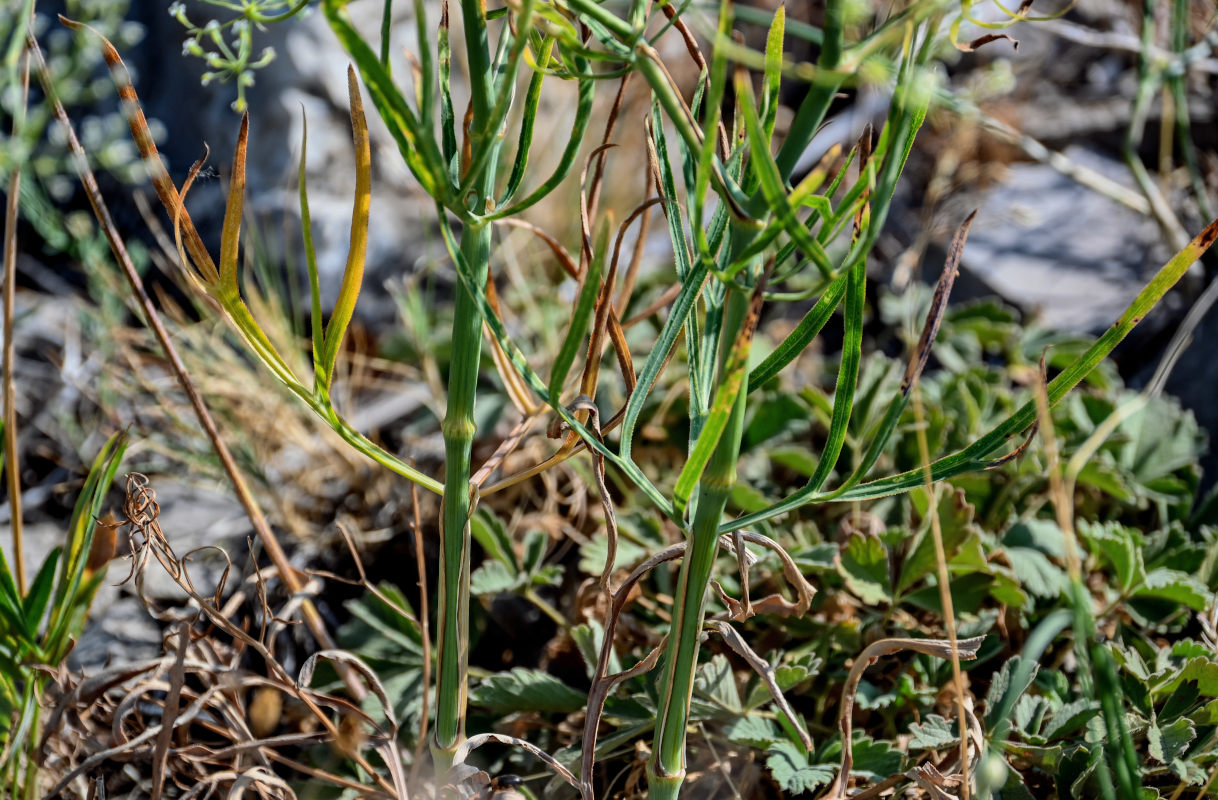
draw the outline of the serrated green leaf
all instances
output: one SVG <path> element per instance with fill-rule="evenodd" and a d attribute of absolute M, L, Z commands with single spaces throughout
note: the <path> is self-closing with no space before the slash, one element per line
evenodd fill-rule
<path fill-rule="evenodd" d="M 523 587 L 526 581 L 525 576 L 513 572 L 500 561 L 492 560 L 487 560 L 476 569 L 470 576 L 470 592 L 476 596 L 489 596 L 513 591 Z"/>
<path fill-rule="evenodd" d="M 730 498 L 732 505 L 747 513 L 767 507 L 770 502 L 761 491 L 749 484 L 741 482 L 732 487 Z"/>
<path fill-rule="evenodd" d="M 470 521 L 471 537 L 476 540 L 489 557 L 501 563 L 513 573 L 520 572 L 520 567 L 512 540 L 503 521 L 492 512 L 484 508 L 479 508 Z"/>
<path fill-rule="evenodd" d="M 1099 556 L 1102 562 L 1110 566 L 1116 573 L 1120 588 L 1127 593 L 1145 580 L 1145 569 L 1142 556 L 1142 538 L 1138 532 L 1114 523 L 1100 524 L 1081 522 L 1078 531 L 1087 543 L 1092 552 Z"/>
<path fill-rule="evenodd" d="M 858 535 L 852 535 L 840 554 L 837 567 L 847 586 L 859 599 L 868 604 L 891 603 L 892 599 L 887 550 L 878 538 Z"/>
<path fill-rule="evenodd" d="M 1065 705 L 1056 712 L 1046 725 L 1042 732 L 1045 739 L 1051 741 L 1073 732 L 1084 725 L 1101 710 L 1098 701 L 1086 699 L 1079 699 Z"/>
<path fill-rule="evenodd" d="M 872 781 L 883 780 L 900 771 L 904 756 L 902 752 L 894 748 L 889 741 L 861 738 L 854 741 L 852 750 L 853 760 L 851 774 L 861 775 Z"/>
<path fill-rule="evenodd" d="M 1012 706 L 1032 683 L 1039 669 L 1038 665 L 1034 664 L 1025 665 L 1023 657 L 1016 655 L 1006 661 L 1000 670 L 993 678 L 985 700 L 985 727 L 989 730 L 993 728 L 998 720 L 999 709 L 1005 706 Z"/>
<path fill-rule="evenodd" d="M 743 714 L 744 710 L 730 662 L 725 656 L 717 654 L 708 662 L 698 669 L 695 679 L 695 691 L 713 702 L 724 710 L 732 713 Z"/>
<path fill-rule="evenodd" d="M 1184 754 L 1195 737 L 1196 732 L 1190 720 L 1181 717 L 1168 725 L 1160 726 L 1156 721 L 1152 721 L 1147 731 L 1148 751 L 1151 757 L 1164 764 L 1169 764 Z"/>
<path fill-rule="evenodd" d="M 559 564 L 544 565 L 538 571 L 531 575 L 529 582 L 531 586 L 559 586 L 562 582 L 564 570 L 563 566 Z"/>
<path fill-rule="evenodd" d="M 1065 539 L 1063 533 L 1054 522 L 1038 519 L 1026 519 L 1013 524 L 1004 535 L 1002 541 L 1005 546 L 1032 548 L 1054 558 L 1065 557 Z"/>
<path fill-rule="evenodd" d="M 584 660 L 588 677 L 592 679 L 604 639 L 604 629 L 599 621 L 592 620 L 587 623 L 575 626 L 570 629 L 570 634 Z M 608 673 L 612 674 L 623 671 L 622 664 L 615 650 L 611 650 L 608 665 Z"/>
<path fill-rule="evenodd" d="M 495 674 L 484 680 L 470 693 L 470 703 L 497 713 L 508 713 L 518 711 L 529 711 L 569 713 L 583 709 L 587 702 L 586 694 L 573 689 L 547 673 L 535 669 L 515 668 L 508 672 Z"/>
<path fill-rule="evenodd" d="M 972 522 L 975 511 L 974 507 L 966 501 L 964 491 L 960 489 L 950 489 L 939 498 L 938 509 L 944 551 L 947 558 L 952 559 L 971 532 L 976 532 Z M 897 589 L 898 595 L 935 570 L 937 561 L 933 539 L 927 526 L 915 548 L 902 567 Z"/>
<path fill-rule="evenodd" d="M 1186 606 L 1196 611 L 1203 611 L 1208 608 L 1212 595 L 1204 584 L 1192 576 L 1175 570 L 1160 568 L 1151 571 L 1147 574 L 1144 583 L 1135 591 L 1134 596 L 1164 599 Z"/>
<path fill-rule="evenodd" d="M 772 448 L 767 455 L 772 462 L 791 470 L 805 477 L 810 477 L 815 474 L 817 463 L 817 457 L 810 449 L 797 445 L 782 445 Z"/>
<path fill-rule="evenodd" d="M 836 774 L 837 766 L 832 764 L 810 764 L 808 757 L 797 744 L 787 741 L 780 741 L 771 747 L 766 759 L 766 765 L 774 779 L 785 793 L 794 795 L 809 793 L 832 780 Z"/>
<path fill-rule="evenodd" d="M 604 534 L 598 534 L 580 547 L 579 569 L 584 573 L 590 575 L 601 575 L 608 556 L 608 537 Z M 628 568 L 647 555 L 647 551 L 642 547 L 629 539 L 619 538 L 617 546 L 614 568 L 621 569 Z"/>
<path fill-rule="evenodd" d="M 1048 557 L 1039 550 L 1026 547 L 1004 547 L 1007 557 L 1023 588 L 1032 594 L 1044 598 L 1054 598 L 1062 596 L 1066 590 L 1068 581 L 1065 571 L 1050 561 Z"/>
<path fill-rule="evenodd" d="M 749 714 L 728 722 L 724 729 L 724 734 L 732 741 L 760 749 L 769 750 L 777 743 L 786 741 L 778 726 L 770 719 L 754 714 Z"/>
<path fill-rule="evenodd" d="M 522 562 L 523 571 L 530 574 L 538 572 L 542 567 L 549 539 L 543 531 L 531 530 L 524 535 L 524 552 Z"/>
<path fill-rule="evenodd" d="M 938 750 L 957 745 L 959 741 L 959 734 L 958 727 L 941 716 L 932 714 L 924 718 L 923 723 L 913 723 L 910 727 L 911 738 L 909 744 L 910 749 L 923 750 Z"/>
<path fill-rule="evenodd" d="M 819 673 L 823 661 L 812 653 L 795 662 L 781 664 L 775 668 L 775 679 L 781 691 L 785 692 Z"/>

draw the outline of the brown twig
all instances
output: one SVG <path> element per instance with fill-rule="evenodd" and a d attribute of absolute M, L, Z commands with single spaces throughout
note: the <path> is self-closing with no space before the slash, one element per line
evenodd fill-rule
<path fill-rule="evenodd" d="M 845 792 L 853 762 L 852 751 L 852 712 L 858 684 L 865 670 L 878 658 L 906 651 L 911 651 L 940 658 L 950 658 L 954 650 L 964 660 L 974 659 L 985 637 L 980 636 L 959 641 L 954 649 L 949 641 L 941 639 L 888 638 L 879 640 L 866 647 L 854 662 L 843 687 L 839 723 L 842 739 L 842 760 L 839 773 L 823 800 L 840 800 L 846 797 Z"/>
<path fill-rule="evenodd" d="M 420 595 L 419 620 L 422 650 L 422 687 L 420 730 L 413 757 L 408 784 L 414 786 L 427 741 L 429 710 L 429 693 L 431 666 L 431 644 L 429 626 L 429 599 L 427 587 L 425 554 L 423 548 L 422 525 L 417 484 L 411 482 L 411 491 L 413 514 L 413 523 L 412 528 L 416 553 L 416 562 Z"/>
<path fill-rule="evenodd" d="M 13 330 L 15 307 L 15 285 L 18 213 L 22 166 L 20 161 L 15 161 L 9 181 L 4 229 L 3 336 L 3 393 L 4 463 L 9 503 L 15 574 L 18 591 L 24 596 L 26 584 L 19 458 L 18 454 L 14 380 L 15 352 Z M 13 118 L 11 141 L 18 143 L 28 101 L 30 69 L 30 52 L 28 43 L 22 58 L 21 77 L 21 92 Z"/>

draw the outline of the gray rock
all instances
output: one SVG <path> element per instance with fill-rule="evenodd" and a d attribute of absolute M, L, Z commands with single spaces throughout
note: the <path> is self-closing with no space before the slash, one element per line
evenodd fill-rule
<path fill-rule="evenodd" d="M 961 268 L 985 285 L 987 289 L 1024 308 L 1038 312 L 1043 324 L 1055 328 L 1087 332 L 1110 325 L 1144 286 L 1146 281 L 1170 256 L 1155 221 L 1078 184 L 1040 162 L 1011 164 L 1006 179 L 986 193 L 969 237 Z M 1131 184 L 1125 164 L 1081 147 L 1069 147 L 1064 154 L 1120 183 Z"/>

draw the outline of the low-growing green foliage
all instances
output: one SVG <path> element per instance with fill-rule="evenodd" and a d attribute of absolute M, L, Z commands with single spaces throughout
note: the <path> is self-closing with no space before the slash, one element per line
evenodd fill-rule
<path fill-rule="evenodd" d="M 815 28 L 779 9 L 766 20 L 765 48 L 754 52 L 734 38 L 737 5 L 603 5 L 592 0 L 523 0 L 498 9 L 463 1 L 430 30 L 424 2 L 415 1 L 418 47 L 408 79 L 390 68 L 390 1 L 378 47 L 356 28 L 342 0 L 322 0 L 321 12 L 354 63 L 348 73 L 356 184 L 347 267 L 332 306 L 321 298 L 301 156 L 300 191 L 311 343 L 273 341 L 240 275 L 246 148 L 258 111 L 241 118 L 218 262 L 192 223 L 180 189 L 163 168 L 116 49 L 102 43 L 186 269 L 256 362 L 354 449 L 441 499 L 434 702 L 428 694 L 430 640 L 400 588 L 367 584 L 339 635 L 356 659 L 323 646 L 324 656 L 368 677 L 393 733 L 430 723 L 435 788 L 460 783 L 471 750 L 485 743 L 511 744 L 548 765 L 586 800 L 611 793 L 617 772 L 658 800 L 734 781 L 731 767 L 764 763 L 765 782 L 790 795 L 822 791 L 841 799 L 854 784 L 913 785 L 931 793 L 1132 797 L 1206 783 L 1215 737 L 1214 528 L 1197 514 L 1198 427 L 1170 399 L 1127 392 L 1103 361 L 1215 240 L 1218 220 L 1177 251 L 1119 318 L 1094 341 L 1021 328 L 1011 312 L 994 303 L 947 307 L 973 215 L 961 221 L 935 292 L 868 302 L 867 269 L 921 126 L 944 93 L 942 58 L 995 39 L 959 40 L 973 4 L 924 0 L 893 9 L 828 0 Z M 430 360 L 443 396 L 444 473 L 436 477 L 352 427 L 331 396 L 363 280 L 371 198 L 371 145 L 362 102 L 365 91 L 418 184 L 433 200 L 455 296 L 443 337 L 427 329 L 427 309 L 407 303 L 407 350 Z M 497 296 L 497 225 L 511 223 L 539 235 L 574 286 L 566 303 L 551 290 L 567 321 L 550 352 L 534 357 Z M 584 671 L 566 677 L 529 665 L 472 677 L 477 601 L 516 594 L 556 625 L 555 650 L 578 653 Z M 630 79 L 645 90 L 646 121 L 639 161 L 647 163 L 648 191 L 619 226 L 599 201 L 612 151 L 591 138 L 595 93 Z M 585 503 L 600 509 L 568 524 L 582 545 L 560 559 L 546 530 L 511 526 L 494 496 L 574 457 Z M 228 22 L 196 27 L 174 6 L 217 76 L 236 76 L 240 106 L 253 63 L 251 27 L 304 4 L 245 3 Z M 885 121 L 804 171 L 796 167 L 839 97 L 870 85 L 891 97 Z M 638 265 L 620 259 L 630 224 L 651 213 L 665 220 L 671 255 L 645 280 L 667 293 L 639 316 Z M 533 143 L 547 81 L 573 84 L 578 98 L 569 138 L 542 169 Z M 579 173 L 578 252 L 521 217 Z M 476 406 L 493 389 L 517 411 L 515 432 L 475 470 Z M 536 464 L 510 472 L 505 461 L 542 416 L 561 443 Z M 656 48 L 661 36 L 682 35 L 697 78 L 688 92 Z M 898 360 L 866 348 L 870 313 L 907 335 Z M 802 365 L 825 326 L 841 327 L 841 347 L 832 359 Z M 798 79 L 806 90 L 779 137 L 782 89 Z M 816 63 L 794 63 L 785 52 L 789 36 L 814 42 Z M 787 302 L 801 321 L 780 334 L 763 320 Z M 455 79 L 449 27 L 461 25 L 465 83 Z M 349 773 L 388 786 L 351 745 Z M 569 608 L 554 605 L 552 589 L 581 586 Z M 620 105 L 605 120 L 602 144 L 613 145 Z M 647 349 L 630 346 L 634 324 L 650 333 Z M 513 732 L 478 730 L 511 716 Z M 391 755 L 385 766 L 398 787 L 402 765 Z M 296 687 L 303 702 L 317 655 Z M 601 370 L 610 349 L 621 378 Z M 706 58 L 690 29 L 711 43 Z M 1027 18 L 1023 6 L 998 27 Z"/>
<path fill-rule="evenodd" d="M 98 535 L 100 509 L 127 447 L 127 437 L 119 434 L 108 441 L 97 456 L 80 492 L 62 545 L 51 550 L 26 589 L 19 589 L 7 557 L 0 551 L 0 697 L 0 780 L 11 798 L 40 797 L 37 756 L 44 693 L 86 624 L 93 599 L 106 575 L 106 564 L 115 553 L 114 524 L 110 524 Z"/>

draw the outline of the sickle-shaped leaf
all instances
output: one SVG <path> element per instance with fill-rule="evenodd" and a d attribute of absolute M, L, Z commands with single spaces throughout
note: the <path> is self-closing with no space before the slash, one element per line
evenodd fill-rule
<path fill-rule="evenodd" d="M 239 241 L 243 210 L 243 201 L 246 182 L 246 162 L 249 125 L 249 112 L 243 114 L 233 162 L 229 192 L 222 229 L 222 237 L 220 259 L 220 303 L 227 306 L 230 301 L 239 295 L 238 276 Z"/>
<path fill-rule="evenodd" d="M 327 390 L 331 382 L 338 353 L 351 320 L 361 287 L 366 257 L 371 186 L 369 133 L 354 68 L 349 67 L 348 74 L 352 125 L 356 159 L 356 185 L 352 216 L 350 244 L 346 266 L 339 294 L 324 337 L 321 367 Z"/>

